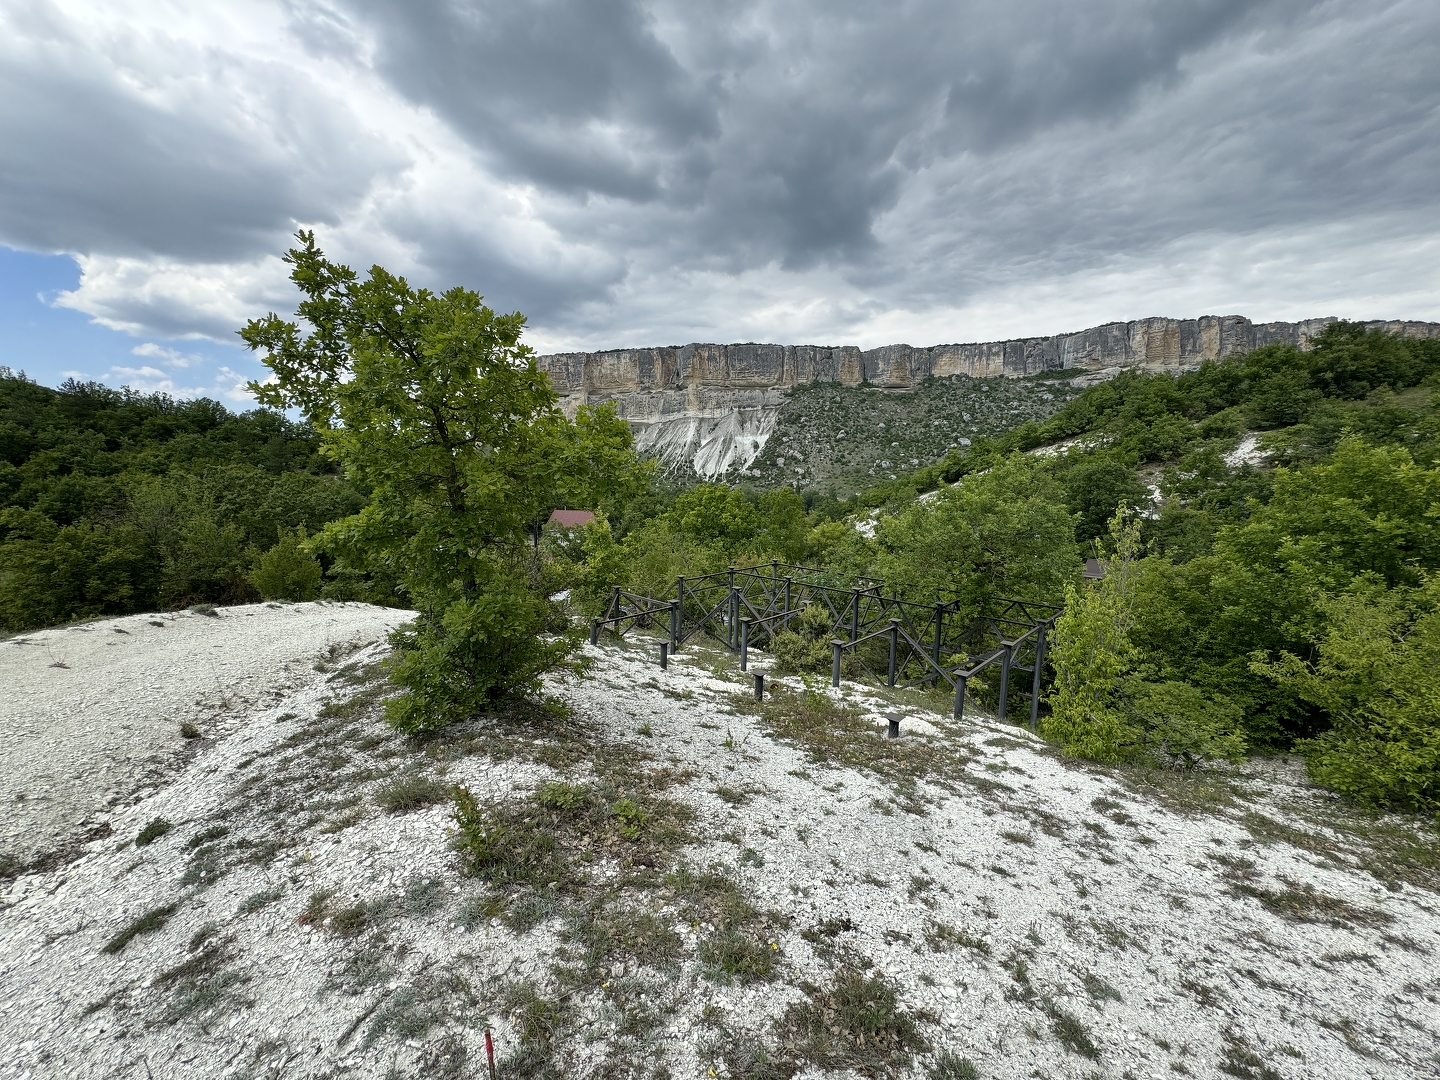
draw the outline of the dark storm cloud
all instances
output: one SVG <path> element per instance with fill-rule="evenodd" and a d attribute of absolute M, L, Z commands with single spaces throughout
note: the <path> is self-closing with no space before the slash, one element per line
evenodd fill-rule
<path fill-rule="evenodd" d="M 350 10 L 374 26 L 379 69 L 406 95 L 437 110 L 496 161 L 502 171 L 553 191 L 691 209 L 687 236 L 734 267 L 775 259 L 799 269 L 822 259 L 857 259 L 874 248 L 873 221 L 892 206 L 907 175 L 939 158 L 1018 144 L 1068 120 L 1110 120 L 1131 107 L 1139 93 L 1178 80 L 1182 61 L 1229 34 L 1289 20 L 1299 5 L 1216 0 L 1185 4 L 1122 0 L 1106 5 L 916 3 L 912 4 L 729 5 L 696 19 L 683 7 L 649 16 L 629 0 L 534 0 L 458 3 L 429 0 L 405 6 L 354 3 Z"/>
<path fill-rule="evenodd" d="M 662 310 L 688 274 L 734 281 L 783 269 L 786 281 L 838 282 L 855 291 L 854 316 L 959 305 L 996 287 L 1155 259 L 1178 244 L 1232 246 L 1266 235 L 1318 238 L 1341 226 L 1380 237 L 1440 236 L 1440 7 L 1431 0 L 1191 0 L 800 2 L 633 0 L 277 0 L 275 53 L 229 51 L 225 40 L 176 47 L 113 35 L 88 43 L 40 2 L 8 18 L 13 45 L 0 51 L 0 242 L 99 255 L 154 254 L 219 264 L 277 250 L 294 222 L 318 223 L 361 264 L 400 256 L 426 285 L 465 283 L 560 333 L 614 331 L 614 344 L 628 343 L 635 310 Z M 160 298 L 133 319 L 173 329 L 187 319 L 183 302 Z M 122 323 L 130 289 L 115 286 L 103 311 Z M 1344 251 L 1335 251 L 1334 281 L 1344 282 Z M 378 113 L 354 99 L 373 93 Z"/>
<path fill-rule="evenodd" d="M 373 182 L 374 174 L 398 164 L 393 149 L 363 136 L 334 100 L 302 72 L 279 63 L 240 62 L 217 51 L 188 49 L 178 42 L 119 39 L 110 55 L 98 56 L 45 4 L 12 9 L 10 30 L 26 35 L 28 49 L 11 49 L 0 70 L 0 241 L 32 249 L 139 256 L 156 254 L 200 261 L 242 259 L 273 250 L 295 221 L 334 222 Z"/>
<path fill-rule="evenodd" d="M 634 0 L 552 0 L 471 4 L 418 0 L 402 5 L 360 1 L 350 9 L 370 22 L 379 45 L 378 68 L 404 95 L 433 107 L 469 139 L 489 150 L 502 173 L 560 191 L 642 200 L 657 198 L 663 186 L 681 184 L 693 164 L 686 152 L 698 142 L 718 136 L 717 86 L 700 84 L 655 37 L 650 18 Z"/>

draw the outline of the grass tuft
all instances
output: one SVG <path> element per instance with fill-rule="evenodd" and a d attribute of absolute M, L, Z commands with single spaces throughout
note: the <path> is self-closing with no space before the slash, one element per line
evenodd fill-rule
<path fill-rule="evenodd" d="M 746 985 L 774 978 L 779 957 L 778 943 L 759 940 L 752 934 L 739 929 L 726 929 L 717 931 L 699 944 L 696 957 L 703 966 L 706 977 L 724 984 L 736 983 Z"/>
<path fill-rule="evenodd" d="M 377 804 L 389 814 L 409 813 L 445 801 L 448 796 L 448 787 L 432 777 L 418 772 L 406 772 L 380 787 L 375 796 Z"/>
<path fill-rule="evenodd" d="M 910 1066 L 912 1054 L 930 1050 L 913 1017 L 899 1007 L 894 987 L 881 976 L 869 976 L 847 965 L 836 972 L 830 987 L 803 986 L 809 1000 L 791 1005 L 776 1025 L 783 1047 L 825 1071 L 849 1068 L 866 1077 L 892 1076 Z"/>
<path fill-rule="evenodd" d="M 927 1080 L 979 1080 L 979 1071 L 970 1059 L 960 1057 L 949 1051 L 941 1051 L 927 1068 L 926 1073 Z"/>
<path fill-rule="evenodd" d="M 147 846 L 172 830 L 174 826 L 168 821 L 161 817 L 155 817 L 137 834 L 134 843 L 137 848 Z"/>
<path fill-rule="evenodd" d="M 250 914 L 260 910 L 281 897 L 283 890 L 280 886 L 250 895 L 241 902 L 238 908 L 239 914 Z"/>
<path fill-rule="evenodd" d="M 108 941 L 101 951 L 108 954 L 118 954 L 135 937 L 156 932 L 163 928 L 179 907 L 179 902 L 148 910 Z"/>

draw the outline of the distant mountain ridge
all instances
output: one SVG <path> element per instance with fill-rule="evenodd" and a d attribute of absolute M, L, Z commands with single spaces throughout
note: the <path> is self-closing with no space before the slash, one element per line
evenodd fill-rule
<path fill-rule="evenodd" d="M 550 354 L 538 357 L 571 416 L 580 405 L 613 402 L 619 415 L 630 422 L 640 449 L 661 459 L 669 469 L 692 469 L 708 479 L 748 467 L 766 443 L 789 389 L 818 382 L 899 391 L 913 390 L 931 377 L 1020 377 L 1063 369 L 1101 379 L 1128 368 L 1179 373 L 1209 361 L 1278 342 L 1304 348 L 1336 317 L 1257 324 L 1242 316 L 1228 315 L 1190 319 L 1150 318 L 1106 324 L 1074 333 L 989 342 L 916 347 L 901 343 L 864 351 L 854 346 L 693 343 L 689 345 Z M 1376 320 L 1364 324 L 1406 337 L 1440 338 L 1440 322 Z"/>

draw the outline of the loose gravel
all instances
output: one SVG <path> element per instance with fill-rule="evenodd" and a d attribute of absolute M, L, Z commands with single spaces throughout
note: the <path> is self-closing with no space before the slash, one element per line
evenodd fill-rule
<path fill-rule="evenodd" d="M 906 698 L 848 687 L 839 695 L 876 725 L 849 748 L 849 761 L 882 744 L 885 712 L 902 712 L 902 738 L 933 750 L 934 765 L 913 774 L 829 765 L 775 734 L 739 697 L 748 682 L 723 655 L 688 647 L 661 672 L 650 649 L 622 644 L 587 648 L 592 671 L 550 684 L 603 744 L 669 776 L 666 794 L 697 813 L 684 863 L 719 868 L 771 922 L 778 978 L 749 984 L 714 982 L 696 955 L 710 927 L 686 918 L 672 889 L 624 887 L 625 867 L 600 861 L 587 870 L 678 935 L 680 961 L 670 966 L 643 956 L 610 969 L 604 989 L 563 991 L 556 979 L 574 926 L 559 909 L 518 925 L 460 865 L 448 803 L 391 815 L 375 799 L 401 773 L 422 773 L 491 801 L 521 800 L 549 780 L 586 781 L 590 765 L 559 756 L 542 726 L 522 738 L 482 720 L 448 740 L 406 743 L 378 718 L 383 642 L 356 649 L 323 677 L 306 669 L 282 698 L 254 700 L 238 722 L 219 725 L 171 781 L 107 814 L 114 835 L 89 842 L 72 863 L 15 878 L 0 901 L 0 1077 L 426 1077 L 483 1075 L 483 1029 L 491 1027 L 509 1076 L 829 1076 L 786 1045 L 774 1022 L 845 965 L 886 980 L 929 1047 L 897 1074 L 919 1077 L 967 1058 L 983 1077 L 1409 1077 L 1437 1075 L 1440 913 L 1424 859 L 1389 863 L 1343 824 L 1335 803 L 1285 761 L 1174 783 L 1067 763 L 1019 728 L 979 721 L 955 727 Z M 562 1008 L 547 1074 L 512 1056 L 539 1014 L 516 1005 L 521 986 Z M 160 682 L 175 665 L 159 647 L 141 678 Z M 154 924 L 111 953 L 104 948 L 147 914 Z M 157 818 L 174 827 L 141 848 L 132 839 Z M 1431 842 L 1413 821 L 1384 824 Z M 768 1055 L 781 1071 L 744 1066 Z"/>

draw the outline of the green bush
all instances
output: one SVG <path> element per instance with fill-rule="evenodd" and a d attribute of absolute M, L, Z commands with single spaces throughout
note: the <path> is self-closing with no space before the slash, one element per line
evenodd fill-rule
<path fill-rule="evenodd" d="M 777 632 L 770 648 L 776 674 L 830 674 L 833 664 L 833 618 L 822 603 L 809 604 L 791 624 L 795 629 Z M 842 675 L 853 675 L 860 665 L 853 651 L 847 651 L 842 654 Z"/>
<path fill-rule="evenodd" d="M 319 560 L 305 548 L 305 530 L 301 526 L 293 532 L 284 532 L 277 543 L 260 557 L 255 568 L 249 575 L 249 580 L 265 600 L 310 601 L 318 597 L 323 573 Z"/>
<path fill-rule="evenodd" d="M 408 692 L 386 703 L 387 719 L 409 734 L 460 720 L 537 689 L 543 674 L 567 662 L 580 640 L 560 633 L 546 594 L 547 575 L 528 539 L 553 505 L 597 505 L 602 491 L 618 498 L 642 490 L 651 474 L 634 457 L 629 429 L 609 407 L 581 408 L 573 422 L 560 410 L 556 393 L 520 338 L 526 321 L 521 314 L 497 315 L 473 292 L 458 287 L 441 294 L 415 288 L 376 265 L 363 281 L 351 269 L 326 259 L 310 233 L 299 233 L 301 245 L 285 255 L 303 297 L 294 323 L 273 315 L 249 322 L 240 335 L 274 373 L 274 381 L 249 384 L 258 400 L 275 408 L 300 408 L 318 428 L 325 455 L 343 464 L 352 481 L 371 493 L 371 502 L 359 513 L 329 525 L 313 545 L 347 567 L 392 580 L 420 613 L 413 628 L 392 639 L 400 655 L 391 678 Z"/>
<path fill-rule="evenodd" d="M 1073 539 L 1076 520 L 1065 508 L 1061 489 L 1042 461 L 1019 454 L 1004 459 L 984 474 L 969 476 L 925 502 L 912 501 L 894 517 L 882 518 L 876 537 L 875 573 L 900 597 L 922 603 L 951 598 L 961 601 L 961 619 L 977 615 L 996 597 L 1058 602 L 1065 584 L 1078 571 L 1079 557 Z"/>
<path fill-rule="evenodd" d="M 1131 675 L 1121 682 L 1121 708 L 1131 725 L 1141 733 L 1140 741 L 1143 748 L 1167 760 L 1190 766 L 1207 759 L 1243 760 L 1246 748 L 1241 709 L 1222 695 L 1209 696 L 1190 684 L 1175 681 L 1151 682 Z"/>
<path fill-rule="evenodd" d="M 1271 662 L 1257 655 L 1254 669 L 1328 712 L 1334 725 L 1325 733 L 1299 744 L 1313 778 L 1373 808 L 1402 808 L 1440 816 L 1440 577 L 1431 577 L 1421 588 L 1385 591 L 1374 578 L 1361 581 L 1351 591 L 1319 601 L 1328 624 L 1313 637 L 1319 655 L 1312 664 L 1287 651 Z"/>

